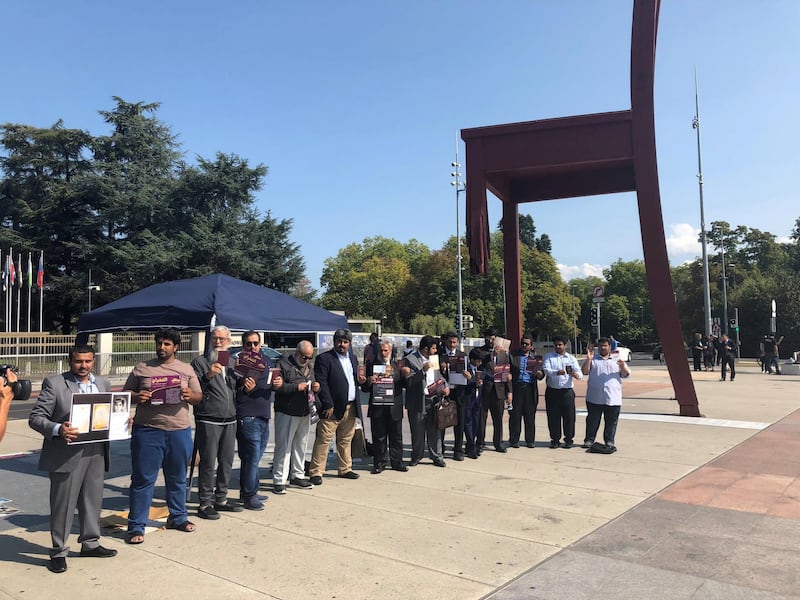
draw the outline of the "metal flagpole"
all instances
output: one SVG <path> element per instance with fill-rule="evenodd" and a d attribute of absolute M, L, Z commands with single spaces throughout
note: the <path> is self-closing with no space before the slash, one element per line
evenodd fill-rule
<path fill-rule="evenodd" d="M 9 253 L 5 258 L 6 288 L 6 332 L 10 332 L 11 330 L 12 311 L 11 302 L 11 289 L 10 272 L 11 274 L 10 263 L 11 257 L 13 253 L 13 248 L 9 248 Z"/>
<path fill-rule="evenodd" d="M 31 330 L 31 304 L 32 284 L 33 280 L 31 252 L 30 251 L 28 256 L 27 273 L 28 294 L 27 303 L 27 331 L 30 332 Z"/>
<path fill-rule="evenodd" d="M 17 303 L 16 326 L 16 332 L 20 332 L 21 304 L 22 273 L 21 253 L 18 254 L 17 269 Z"/>
<path fill-rule="evenodd" d="M 697 136 L 698 174 L 701 226 L 701 240 L 703 275 L 704 310 L 705 324 L 704 328 L 706 337 L 710 336 L 712 327 L 711 318 L 711 305 L 710 294 L 709 271 L 704 213 L 703 182 L 701 155 L 701 144 L 699 110 L 699 97 L 697 77 L 697 72 L 695 68 L 695 83 L 696 113 L 691 126 L 696 130 Z"/>
<path fill-rule="evenodd" d="M 43 267 L 43 251 L 41 251 L 40 256 L 37 273 L 37 284 L 39 288 L 39 295 L 40 299 L 39 308 L 39 331 L 43 333 L 43 298 L 44 294 L 43 283 L 44 272 Z"/>

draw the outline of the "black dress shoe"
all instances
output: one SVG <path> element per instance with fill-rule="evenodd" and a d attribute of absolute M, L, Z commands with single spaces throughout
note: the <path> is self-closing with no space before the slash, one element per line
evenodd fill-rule
<path fill-rule="evenodd" d="M 453 456 L 453 460 L 458 461 L 463 461 L 464 459 L 464 454 L 462 453 L 455 453 Z"/>
<path fill-rule="evenodd" d="M 467 453 L 467 456 L 471 459 L 478 459 L 478 455 L 477 451 L 471 451 Z"/>
<path fill-rule="evenodd" d="M 549 447 L 551 449 L 555 449 L 559 448 L 559 442 L 556 440 L 551 440 Z"/>
<path fill-rule="evenodd" d="M 359 474 L 358 474 L 351 470 L 345 473 L 339 474 L 338 477 L 348 479 L 354 480 L 359 478 Z"/>
<path fill-rule="evenodd" d="M 374 466 L 374 467 L 371 472 L 373 474 L 379 474 L 383 472 L 386 468 L 386 465 L 380 464 L 381 465 Z"/>
<path fill-rule="evenodd" d="M 509 446 L 512 448 L 518 448 L 520 447 L 518 442 L 514 442 L 509 444 Z"/>
<path fill-rule="evenodd" d="M 444 460 L 434 460 L 433 462 L 434 466 L 439 467 L 446 467 L 446 462 L 445 464 Z"/>
<path fill-rule="evenodd" d="M 563 444 L 563 448 L 568 449 L 574 448 L 572 447 L 574 446 L 573 442 L 566 442 Z"/>
<path fill-rule="evenodd" d="M 66 557 L 55 557 L 50 559 L 50 564 L 49 562 L 48 568 L 51 572 L 56 573 L 64 573 L 67 569 Z"/>
<path fill-rule="evenodd" d="M 309 481 L 315 486 L 319 486 L 323 484 L 323 478 L 320 476 L 310 476 Z"/>
<path fill-rule="evenodd" d="M 407 472 L 409 467 L 404 464 L 400 463 L 401 464 L 392 465 L 391 469 L 397 471 L 402 472 Z"/>
<path fill-rule="evenodd" d="M 500 446 L 495 446 L 495 451 L 501 453 L 507 453 L 507 448 Z"/>
<path fill-rule="evenodd" d="M 409 467 L 414 467 L 418 465 L 419 464 L 419 460 L 417 459 L 412 459 L 408 464 Z"/>
<path fill-rule="evenodd" d="M 238 503 L 234 503 L 228 500 L 225 504 L 217 504 L 215 503 L 214 507 L 216 511 L 221 512 L 243 512 L 244 509 L 242 505 Z"/>
<path fill-rule="evenodd" d="M 103 558 L 116 556 L 118 552 L 116 549 L 111 549 L 98 545 L 97 547 L 87 550 L 80 550 L 80 557 L 98 557 Z"/>
<path fill-rule="evenodd" d="M 526 443 L 527 448 L 534 448 L 535 446 L 536 445 L 532 442 L 527 442 L 529 443 Z"/>

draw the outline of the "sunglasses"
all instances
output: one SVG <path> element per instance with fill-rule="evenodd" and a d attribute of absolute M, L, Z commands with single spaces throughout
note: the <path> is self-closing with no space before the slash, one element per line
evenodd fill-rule
<path fill-rule="evenodd" d="M 252 347 L 256 347 L 260 345 L 260 342 L 258 341 L 248 341 L 243 343 L 246 346 Z"/>

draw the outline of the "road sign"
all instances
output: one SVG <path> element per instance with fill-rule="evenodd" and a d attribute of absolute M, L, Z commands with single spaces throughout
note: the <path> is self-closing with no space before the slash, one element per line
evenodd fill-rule
<path fill-rule="evenodd" d="M 594 286 L 592 292 L 592 294 L 593 298 L 597 298 L 604 297 L 604 287 L 602 286 Z"/>

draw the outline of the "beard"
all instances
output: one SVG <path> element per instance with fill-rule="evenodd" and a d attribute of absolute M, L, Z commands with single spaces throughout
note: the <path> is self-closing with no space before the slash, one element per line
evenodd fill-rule
<path fill-rule="evenodd" d="M 212 364 L 218 362 L 218 350 L 212 348 L 209 352 L 208 358 L 210 363 Z"/>

